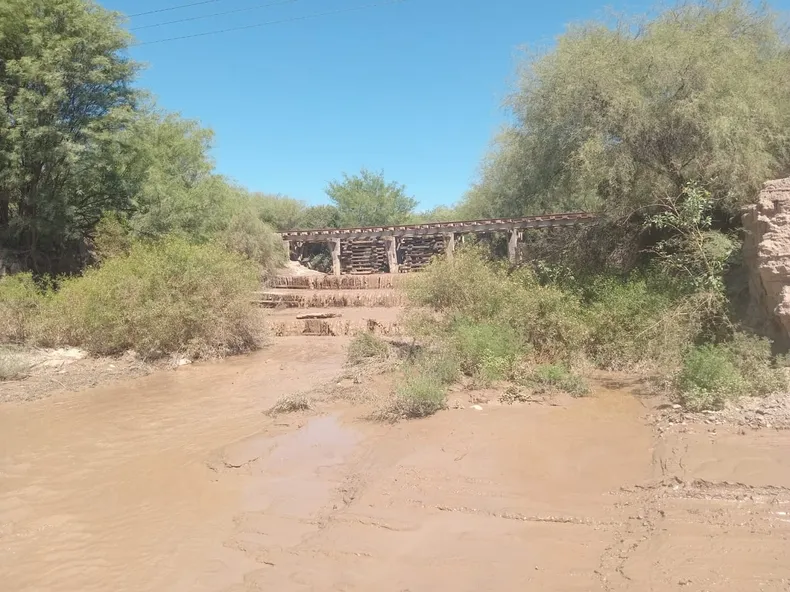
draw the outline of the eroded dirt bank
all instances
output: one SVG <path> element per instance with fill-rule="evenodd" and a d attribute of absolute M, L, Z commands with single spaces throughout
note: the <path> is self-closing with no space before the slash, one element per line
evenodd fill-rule
<path fill-rule="evenodd" d="M 193 367 L 184 372 L 157 374 L 123 385 L 25 404 L 0 406 L 0 566 L 4 590 L 122 590 L 213 591 L 380 590 L 384 591 L 485 590 L 787 590 L 790 580 L 790 456 L 790 432 L 678 424 L 658 432 L 648 422 L 649 404 L 631 395 L 626 386 L 600 384 L 593 397 L 550 404 L 451 409 L 426 420 L 384 426 L 360 419 L 361 410 L 345 405 L 329 406 L 317 414 L 270 417 L 261 414 L 281 394 L 311 388 L 338 374 L 343 356 L 338 338 L 284 338 L 270 351 L 220 364 Z"/>

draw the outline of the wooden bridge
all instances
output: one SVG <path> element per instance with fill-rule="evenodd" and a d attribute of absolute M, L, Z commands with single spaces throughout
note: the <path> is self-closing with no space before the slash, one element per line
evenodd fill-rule
<path fill-rule="evenodd" d="M 574 212 L 515 218 L 499 218 L 479 220 L 420 224 L 332 229 L 296 230 L 280 233 L 289 256 L 312 245 L 321 244 L 329 245 L 332 257 L 334 274 L 367 274 L 381 272 L 404 272 L 419 269 L 428 263 L 433 256 L 444 253 L 452 257 L 457 238 L 471 234 L 510 233 L 508 254 L 512 262 L 516 260 L 518 243 L 524 230 L 578 225 L 588 223 L 595 218 L 594 214 L 583 212 Z"/>

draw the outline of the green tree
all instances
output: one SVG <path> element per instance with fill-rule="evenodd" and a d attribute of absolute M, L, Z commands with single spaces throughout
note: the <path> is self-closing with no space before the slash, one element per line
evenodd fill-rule
<path fill-rule="evenodd" d="M 337 208 L 337 218 L 339 226 L 363 226 L 390 225 L 408 223 L 418 203 L 407 194 L 404 186 L 394 182 L 387 183 L 382 173 L 373 173 L 363 168 L 358 175 L 343 175 L 343 180 L 329 183 L 326 192 Z"/>
<path fill-rule="evenodd" d="M 285 196 L 259 193 L 254 193 L 252 197 L 257 209 L 258 214 L 261 220 L 280 231 L 299 229 L 311 229 L 337 227 L 337 209 L 331 205 L 308 206 L 305 202 Z"/>
<path fill-rule="evenodd" d="M 138 66 L 125 55 L 131 37 L 118 25 L 118 16 L 86 0 L 0 0 L 0 177 L 0 239 L 4 245 L 25 250 L 29 266 L 36 268 L 49 267 L 48 257 L 77 242 L 91 231 L 105 210 L 129 210 L 138 179 L 124 172 L 128 154 L 125 130 L 134 116 L 136 93 L 131 86 Z"/>
<path fill-rule="evenodd" d="M 201 127 L 198 122 L 184 119 L 176 115 L 150 112 L 139 117 L 133 128 L 134 165 L 142 179 L 134 198 L 134 210 L 129 219 L 130 227 L 136 235 L 146 238 L 156 238 L 172 233 L 179 233 L 199 242 L 204 241 L 223 229 L 234 212 L 234 202 L 246 196 L 246 192 L 230 183 L 223 177 L 214 173 L 214 164 L 209 155 L 213 134 L 211 130 Z"/>
<path fill-rule="evenodd" d="M 622 215 L 680 194 L 690 181 L 710 192 L 718 209 L 732 210 L 753 198 L 764 180 L 790 174 L 790 45 L 776 15 L 764 6 L 757 7 L 743 0 L 713 0 L 671 8 L 653 18 L 619 18 L 610 23 L 589 23 L 570 27 L 550 52 L 530 57 L 521 69 L 519 87 L 507 102 L 516 122 L 503 131 L 483 167 L 481 178 L 466 197 L 464 208 L 472 216 L 515 215 L 565 210 L 603 210 Z"/>
<path fill-rule="evenodd" d="M 418 224 L 434 222 L 444 222 L 457 221 L 463 219 L 457 207 L 453 206 L 449 206 L 439 205 L 430 210 L 414 213 L 408 222 Z"/>
<path fill-rule="evenodd" d="M 272 229 L 259 215 L 259 199 L 214 172 L 214 162 L 209 156 L 213 133 L 195 121 L 184 119 L 174 114 L 163 114 L 150 110 L 140 116 L 132 128 L 130 146 L 134 155 L 131 166 L 142 179 L 134 196 L 134 210 L 117 223 L 107 216 L 98 228 L 97 249 L 116 253 L 131 238 L 158 239 L 170 235 L 178 235 L 196 244 L 217 240 L 226 247 L 244 254 L 269 270 L 278 265 L 284 257 L 281 242 Z"/>
<path fill-rule="evenodd" d="M 303 218 L 306 207 L 305 203 L 299 200 L 285 196 L 277 194 L 254 193 L 253 198 L 259 218 L 263 221 L 279 231 L 286 231 L 301 228 Z"/>
<path fill-rule="evenodd" d="M 322 205 L 309 206 L 305 209 L 299 226 L 304 229 L 313 229 L 334 228 L 339 227 L 338 218 L 338 211 L 335 206 L 327 204 L 320 204 Z"/>

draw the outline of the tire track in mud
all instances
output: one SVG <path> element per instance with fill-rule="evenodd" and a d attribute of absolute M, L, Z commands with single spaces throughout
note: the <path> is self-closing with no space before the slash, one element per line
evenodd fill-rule
<path fill-rule="evenodd" d="M 653 460 L 654 470 L 660 474 L 660 478 L 619 489 L 623 507 L 638 509 L 615 531 L 612 544 L 602 554 L 597 576 L 606 591 L 653 589 L 673 589 L 693 585 L 705 590 L 757 589 L 751 584 L 745 585 L 736 583 L 751 579 L 754 568 L 739 569 L 737 565 L 721 564 L 707 566 L 705 570 L 688 570 L 689 575 L 676 575 L 678 560 L 669 561 L 664 555 L 686 545 L 695 545 L 700 536 L 695 531 L 717 540 L 725 555 L 751 538 L 756 549 L 770 549 L 782 540 L 780 547 L 790 551 L 787 540 L 790 535 L 790 487 L 785 485 L 755 484 L 724 480 L 712 480 L 693 476 L 697 469 L 687 463 L 695 441 L 688 436 L 694 432 L 675 434 L 670 444 L 662 431 L 657 431 Z M 787 591 L 790 571 L 783 569 L 785 574 L 766 578 L 758 589 Z M 719 435 L 715 431 L 706 435 L 713 442 Z M 731 542 L 726 539 L 733 530 L 738 533 Z M 780 472 L 774 476 L 780 480 L 788 475 Z M 766 551 L 753 552 L 759 559 Z"/>

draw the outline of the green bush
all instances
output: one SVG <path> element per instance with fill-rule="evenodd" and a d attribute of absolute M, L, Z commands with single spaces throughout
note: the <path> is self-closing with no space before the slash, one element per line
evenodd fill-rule
<path fill-rule="evenodd" d="M 525 382 L 543 389 L 559 389 L 581 396 L 589 390 L 583 380 L 569 371 L 568 363 L 575 358 L 587 359 L 602 369 L 638 368 L 672 373 L 680 401 L 690 409 L 721 408 L 726 400 L 745 394 L 764 395 L 786 387 L 785 371 L 774 367 L 769 341 L 738 333 L 726 313 L 721 294 L 705 284 L 701 287 L 654 267 L 623 277 L 586 276 L 583 282 L 566 276 L 562 284 L 542 285 L 528 267 L 514 272 L 489 260 L 481 247 L 459 249 L 453 260 L 437 259 L 407 285 L 411 303 L 417 307 L 410 316 L 410 329 L 440 351 L 452 351 L 461 372 L 483 383 L 514 376 L 523 358 L 540 364 Z M 715 341 L 718 345 L 697 345 Z"/>
<path fill-rule="evenodd" d="M 368 360 L 380 359 L 384 359 L 388 357 L 390 350 L 389 345 L 379 337 L 370 331 L 367 331 L 358 333 L 349 344 L 347 356 L 349 363 L 356 365 Z"/>
<path fill-rule="evenodd" d="M 676 377 L 675 384 L 679 401 L 690 410 L 721 409 L 727 401 L 743 396 L 763 396 L 786 388 L 787 380 L 784 369 L 775 367 L 773 363 L 770 344 L 767 340 L 742 333 L 736 333 L 731 341 L 719 344 L 707 344 L 692 348 L 684 357 L 682 366 Z"/>
<path fill-rule="evenodd" d="M 457 250 L 453 260 L 435 259 L 423 273 L 406 284 L 410 302 L 417 307 L 425 307 L 437 312 L 440 316 L 416 315 L 412 316 L 412 325 L 418 335 L 444 333 L 452 336 L 455 324 L 470 325 L 479 324 L 500 329 L 506 333 L 506 339 L 516 353 L 532 349 L 535 356 L 549 358 L 560 357 L 567 358 L 578 352 L 583 345 L 586 332 L 580 302 L 576 296 L 553 287 L 539 285 L 531 271 L 526 268 L 512 274 L 503 266 L 489 261 L 481 248 L 476 246 Z"/>
<path fill-rule="evenodd" d="M 587 339 L 588 328 L 585 323 L 584 311 L 577 296 L 552 286 L 542 286 L 532 283 L 531 273 L 523 273 L 522 285 L 499 314 L 500 323 L 505 323 L 514 328 L 527 348 L 531 349 L 535 358 L 541 360 L 568 360 L 578 356 L 582 352 Z"/>
<path fill-rule="evenodd" d="M 784 368 L 779 368 L 775 366 L 772 354 L 770 340 L 739 332 L 733 336 L 731 341 L 726 344 L 734 363 L 738 369 L 746 384 L 746 394 L 750 396 L 765 396 L 772 393 L 781 391 L 787 388 L 787 377 Z"/>
<path fill-rule="evenodd" d="M 21 273 L 0 277 L 0 342 L 22 343 L 29 337 L 31 325 L 40 312 L 44 299 L 44 294 L 35 283 L 30 273 Z"/>
<path fill-rule="evenodd" d="M 417 418 L 429 416 L 446 407 L 446 389 L 439 377 L 435 374 L 430 372 L 413 372 L 406 375 L 397 388 L 395 399 L 388 411 L 390 415 L 403 418 Z"/>
<path fill-rule="evenodd" d="M 577 397 L 589 394 L 589 388 L 583 378 L 572 372 L 570 368 L 566 365 L 561 363 L 555 364 L 546 364 L 540 365 L 534 368 L 528 380 L 528 382 L 544 390 L 557 390 L 565 392 Z"/>
<path fill-rule="evenodd" d="M 456 382 L 460 375 L 460 362 L 456 353 L 451 350 L 439 350 L 428 352 L 420 356 L 413 364 L 414 369 L 418 372 L 434 376 L 442 385 L 450 385 Z"/>
<path fill-rule="evenodd" d="M 93 242 L 97 258 L 101 261 L 114 257 L 128 254 L 131 249 L 133 242 L 131 231 L 118 215 L 110 214 L 104 216 L 99 222 L 96 227 Z"/>
<path fill-rule="evenodd" d="M 735 398 L 745 393 L 746 384 L 732 358 L 731 353 L 726 346 L 707 344 L 692 349 L 684 356 L 681 369 L 676 380 L 680 402 L 691 411 L 700 411 L 704 409 L 721 409 L 727 400 Z"/>
<path fill-rule="evenodd" d="M 244 255 L 261 266 L 264 273 L 270 274 L 285 263 L 285 251 L 280 236 L 274 233 L 273 229 L 259 219 L 253 212 L 243 210 L 232 217 L 229 221 L 227 226 L 219 235 L 219 242 L 227 249 Z"/>
<path fill-rule="evenodd" d="M 462 319 L 453 326 L 450 340 L 458 358 L 460 370 L 465 375 L 474 377 L 485 385 L 495 380 L 504 379 L 511 373 L 523 350 L 522 345 L 516 332 L 509 326 L 482 322 L 476 323 L 472 322 L 467 319 Z"/>
<path fill-rule="evenodd" d="M 459 313 L 473 321 L 484 320 L 494 318 L 499 310 L 510 301 L 517 286 L 508 279 L 504 268 L 496 263 L 489 261 L 481 247 L 473 246 L 457 250 L 453 259 L 441 258 L 434 259 L 424 272 L 413 276 L 405 285 L 411 303 L 418 307 L 427 307 L 435 311 Z"/>
<path fill-rule="evenodd" d="M 180 239 L 170 238 L 153 244 L 135 243 L 128 254 L 109 259 L 100 267 L 87 270 L 83 276 L 63 279 L 58 292 L 49 297 L 34 330 L 34 338 L 39 344 L 77 346 L 99 355 L 115 354 L 132 349 L 149 359 L 177 352 L 193 357 L 211 357 L 247 351 L 259 345 L 260 334 L 258 318 L 250 300 L 250 294 L 258 284 L 258 271 L 254 263 L 213 244 L 196 245 Z"/>
<path fill-rule="evenodd" d="M 677 365 L 681 352 L 692 343 L 699 329 L 699 325 L 693 313 L 669 286 L 642 278 L 623 279 L 615 278 L 596 279 L 586 290 L 589 304 L 585 316 L 589 332 L 585 348 L 588 357 L 599 367 L 609 369 L 621 369 L 641 364 L 656 365 Z"/>

